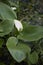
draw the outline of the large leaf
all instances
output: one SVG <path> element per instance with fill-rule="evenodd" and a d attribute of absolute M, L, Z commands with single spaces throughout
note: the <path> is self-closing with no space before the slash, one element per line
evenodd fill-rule
<path fill-rule="evenodd" d="M 40 26 L 30 25 L 26 23 L 23 23 L 24 27 L 24 30 L 18 35 L 18 39 L 24 40 L 27 41 L 34 41 L 38 40 L 43 37 L 43 26 Z"/>
<path fill-rule="evenodd" d="M 12 30 L 14 26 L 14 25 L 13 21 L 8 20 L 10 21 L 6 20 L 4 22 L 3 20 L 1 24 L 0 22 L 0 36 L 3 36 L 9 34 Z"/>
<path fill-rule="evenodd" d="M 9 6 L 5 4 L 0 2 L 0 14 L 2 19 L 7 20 L 5 19 L 10 20 L 14 20 L 16 17 L 17 19 L 16 14 L 13 10 L 12 12 L 12 10 Z"/>
<path fill-rule="evenodd" d="M 7 42 L 7 44 L 6 44 L 9 51 L 13 58 L 18 62 L 19 62 L 23 61 L 26 57 L 26 53 L 30 53 L 31 50 L 30 47 L 22 43 L 18 42 L 18 40 L 14 37 L 10 37 Z"/>
<path fill-rule="evenodd" d="M 15 60 L 18 62 L 20 62 L 26 58 L 26 56 L 24 52 L 20 50 L 15 50 L 17 49 L 13 50 L 15 49 L 11 49 L 10 52 Z"/>
<path fill-rule="evenodd" d="M 38 61 L 38 56 L 37 52 L 34 51 L 32 54 L 30 54 L 28 58 L 29 58 L 29 60 L 32 64 L 36 64 Z"/>

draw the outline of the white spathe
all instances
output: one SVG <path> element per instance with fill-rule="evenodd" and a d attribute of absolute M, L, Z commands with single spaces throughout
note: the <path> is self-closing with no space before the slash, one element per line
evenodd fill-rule
<path fill-rule="evenodd" d="M 16 7 L 11 7 L 12 10 L 16 10 Z"/>
<path fill-rule="evenodd" d="M 15 27 L 16 27 L 18 31 L 22 31 L 23 30 L 23 26 L 21 22 L 18 20 L 14 20 Z"/>

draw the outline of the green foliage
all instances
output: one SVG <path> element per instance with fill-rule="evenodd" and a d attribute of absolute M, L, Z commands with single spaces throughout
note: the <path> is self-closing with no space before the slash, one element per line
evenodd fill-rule
<path fill-rule="evenodd" d="M 23 26 L 24 26 L 24 30 L 18 35 L 18 39 L 20 39 L 26 41 L 36 41 L 43 37 L 43 27 L 41 26 L 29 25 L 28 23 L 24 23 Z"/>
<path fill-rule="evenodd" d="M 26 54 L 30 52 L 32 50 L 29 48 L 30 47 L 22 43 L 18 42 L 18 40 L 14 37 L 10 37 L 7 42 L 7 47 L 9 51 L 13 57 L 17 62 L 20 62 L 26 58 Z"/>
<path fill-rule="evenodd" d="M 17 19 L 16 14 L 13 10 L 12 12 L 12 10 L 9 6 L 5 4 L 0 2 L 0 15 L 3 21 L 4 20 L 14 20 L 16 17 Z"/>
<path fill-rule="evenodd" d="M 32 64 L 36 64 L 38 61 L 38 56 L 37 52 L 34 51 L 33 53 L 29 55 L 29 60 Z"/>
<path fill-rule="evenodd" d="M 20 20 L 23 21 L 22 24 L 23 24 L 23 31 L 18 31 L 15 26 L 14 21 L 15 19 L 17 19 L 17 18 L 20 19 L 19 16 L 17 17 L 16 12 L 19 15 L 19 13 L 21 13 L 21 10 L 20 10 L 21 6 L 19 6 L 20 4 L 18 0 L 17 3 L 15 4 L 16 3 L 9 0 L 9 1 L 7 0 L 4 1 L 3 0 L 0 0 L 0 50 L 5 50 L 5 51 L 2 51 L 0 52 L 0 56 L 2 56 L 3 57 L 5 55 L 5 57 L 7 57 L 6 55 L 7 55 L 7 53 L 9 54 L 10 53 L 11 56 L 10 57 L 14 57 L 12 58 L 16 62 L 20 63 L 20 62 L 25 61 L 28 63 L 28 65 L 30 64 L 30 65 L 32 65 L 32 64 L 37 64 L 39 61 L 41 59 L 43 61 L 43 57 L 42 56 L 43 55 L 43 42 L 42 42 L 41 43 L 39 42 L 41 40 L 41 38 L 43 38 L 43 26 L 40 26 L 40 25 L 32 25 L 32 24 L 29 24 L 29 22 L 27 22 L 27 21 L 25 22 L 25 21 L 23 21 L 24 18 L 22 17 L 23 19 Z M 33 5 L 36 5 L 32 2 L 32 4 L 29 4 L 29 9 L 30 9 L 29 11 L 31 11 L 28 17 L 29 20 L 36 21 L 39 20 L 40 21 L 40 16 L 39 16 L 39 13 L 36 12 L 33 14 L 33 12 L 32 12 L 34 9 L 32 9 L 32 7 Z M 15 6 L 17 9 L 16 11 L 15 10 L 13 11 L 11 8 L 11 7 Z M 6 65 L 3 63 L 0 62 L 0 65 Z M 4 52 L 6 51 L 7 53 L 5 54 L 5 53 L 3 53 Z M 6 48 L 7 48 L 7 51 L 6 51 Z M 43 18 L 43 16 L 42 17 Z M 36 19 L 38 19 L 36 20 Z M 4 49 L 3 48 L 4 47 Z M 8 51 L 10 51 L 8 52 Z M 1 53 L 2 52 L 2 54 Z M 9 57 L 9 55 L 8 56 Z M 11 63 L 13 63 L 11 62 Z M 17 5 L 16 4 L 17 4 Z M 24 5 L 24 4 L 23 4 Z M 20 7 L 20 8 L 19 7 Z M 26 12 L 25 12 L 26 13 Z M 21 16 L 20 16 L 21 17 Z M 12 65 L 12 64 L 11 65 Z"/>
<path fill-rule="evenodd" d="M 4 22 L 3 20 L 1 24 L 0 22 L 0 30 L 1 28 L 0 35 L 1 37 L 5 35 L 10 33 L 14 27 L 14 24 L 12 20 L 4 20 Z"/>

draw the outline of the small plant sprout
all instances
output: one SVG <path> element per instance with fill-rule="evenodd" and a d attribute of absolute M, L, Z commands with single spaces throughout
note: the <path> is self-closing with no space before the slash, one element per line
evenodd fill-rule
<path fill-rule="evenodd" d="M 23 30 L 23 26 L 21 22 L 18 20 L 14 20 L 15 27 L 16 27 L 18 31 L 22 31 Z"/>

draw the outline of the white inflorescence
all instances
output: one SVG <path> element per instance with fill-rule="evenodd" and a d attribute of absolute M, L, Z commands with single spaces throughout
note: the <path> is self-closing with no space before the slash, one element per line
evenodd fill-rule
<path fill-rule="evenodd" d="M 18 31 L 22 31 L 23 30 L 23 26 L 21 22 L 17 20 L 14 20 L 15 27 L 16 27 Z"/>
<path fill-rule="evenodd" d="M 11 7 L 12 10 L 16 10 L 16 7 Z"/>

